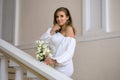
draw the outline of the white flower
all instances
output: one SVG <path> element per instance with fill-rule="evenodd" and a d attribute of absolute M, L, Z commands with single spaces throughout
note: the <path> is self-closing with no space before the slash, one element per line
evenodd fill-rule
<path fill-rule="evenodd" d="M 37 60 L 39 58 L 39 54 L 37 54 L 36 56 Z"/>
<path fill-rule="evenodd" d="M 49 46 L 47 44 L 43 44 L 43 48 L 47 48 Z"/>
<path fill-rule="evenodd" d="M 41 39 L 41 44 L 44 44 L 46 42 L 42 40 Z"/>
<path fill-rule="evenodd" d="M 52 57 L 52 54 L 47 55 L 50 57 Z"/>
<path fill-rule="evenodd" d="M 49 53 L 50 53 L 50 49 L 47 49 L 46 52 Z"/>
<path fill-rule="evenodd" d="M 41 61 L 43 61 L 45 58 L 47 54 L 49 56 L 51 54 L 51 50 L 49 46 L 45 41 L 41 40 L 37 40 L 35 43 L 35 47 L 36 51 L 37 55 L 36 53 L 36 58 Z"/>
<path fill-rule="evenodd" d="M 37 51 L 41 52 L 41 47 L 39 47 L 38 46 Z"/>

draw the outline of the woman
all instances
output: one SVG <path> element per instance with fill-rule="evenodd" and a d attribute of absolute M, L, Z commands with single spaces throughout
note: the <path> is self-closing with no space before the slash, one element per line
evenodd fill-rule
<path fill-rule="evenodd" d="M 75 35 L 75 30 L 72 24 L 72 19 L 68 9 L 63 7 L 61 7 L 57 9 L 54 14 L 54 25 L 53 27 L 48 29 L 47 32 L 42 35 L 40 39 L 44 40 L 49 43 L 52 50 L 52 57 L 50 57 L 48 56 L 45 60 L 44 62 L 49 65 L 55 65 L 55 69 L 61 72 L 70 77 L 72 75 L 73 71 L 73 64 L 72 59 L 73 57 L 76 44 Z"/>

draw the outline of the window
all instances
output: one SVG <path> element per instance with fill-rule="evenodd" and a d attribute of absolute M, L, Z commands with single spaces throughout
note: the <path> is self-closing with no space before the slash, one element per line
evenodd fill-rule
<path fill-rule="evenodd" d="M 109 27 L 108 23 L 109 25 L 108 20 L 108 1 L 106 0 L 83 0 L 83 35 L 91 35 L 98 34 L 104 32 L 108 32 L 108 25 Z"/>
<path fill-rule="evenodd" d="M 119 15 L 120 11 L 119 7 L 120 7 L 119 3 L 120 5 L 120 0 L 115 0 L 117 1 L 111 0 L 83 0 L 83 20 L 82 18 L 83 22 L 82 27 L 83 27 L 82 29 L 83 37 L 79 38 L 78 41 L 90 41 L 104 39 L 112 38 L 116 38 L 120 37 L 120 27 L 119 27 L 120 25 L 119 20 L 120 22 L 120 17 Z"/>

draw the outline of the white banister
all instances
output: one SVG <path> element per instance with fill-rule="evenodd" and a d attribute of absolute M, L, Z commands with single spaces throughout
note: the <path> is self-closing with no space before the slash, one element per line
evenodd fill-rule
<path fill-rule="evenodd" d="M 36 76 L 30 72 L 28 70 L 27 72 L 27 77 L 31 79 L 32 80 L 42 80 L 40 79 Z"/>
<path fill-rule="evenodd" d="M 1 58 L 0 62 L 1 60 L 0 65 L 0 72 L 1 70 L 0 74 L 1 72 L 0 76 L 0 80 L 8 80 L 8 62 L 7 58 L 4 58 L 6 57 L 0 54 L 0 60 Z"/>
<path fill-rule="evenodd" d="M 0 40 L 0 52 L 6 56 L 10 57 L 10 58 L 16 62 L 21 66 L 24 67 L 24 68 L 29 70 L 39 78 L 43 80 L 72 80 L 72 79 L 63 74 L 59 72 L 47 65 L 43 63 L 36 60 L 36 59 L 25 52 L 19 49 L 7 42 L 1 39 Z"/>

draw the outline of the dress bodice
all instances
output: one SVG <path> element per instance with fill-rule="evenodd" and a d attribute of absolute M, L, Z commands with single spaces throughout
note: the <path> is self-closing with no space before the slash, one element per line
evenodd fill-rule
<path fill-rule="evenodd" d="M 42 40 L 44 40 L 50 44 L 51 49 L 53 56 L 53 58 L 57 59 L 59 63 L 60 62 L 62 61 L 63 62 L 64 61 L 65 62 L 64 59 L 61 60 L 62 57 L 66 59 L 65 60 L 72 59 L 72 58 L 74 51 L 76 43 L 76 40 L 74 38 L 70 37 L 66 37 L 62 35 L 62 34 L 58 32 L 59 33 L 54 33 L 52 36 L 50 33 L 51 28 L 49 28 L 46 33 L 44 33 L 41 37 Z"/>
<path fill-rule="evenodd" d="M 56 47 L 58 47 L 63 39 L 64 38 L 61 33 L 58 33 L 54 34 L 51 38 L 51 43 Z"/>
<path fill-rule="evenodd" d="M 49 42 L 53 56 L 57 55 L 56 54 L 56 51 L 59 46 L 60 44 L 61 46 L 62 41 L 64 38 L 64 37 L 61 33 L 57 32 L 59 33 L 54 34 L 51 38 Z"/>

